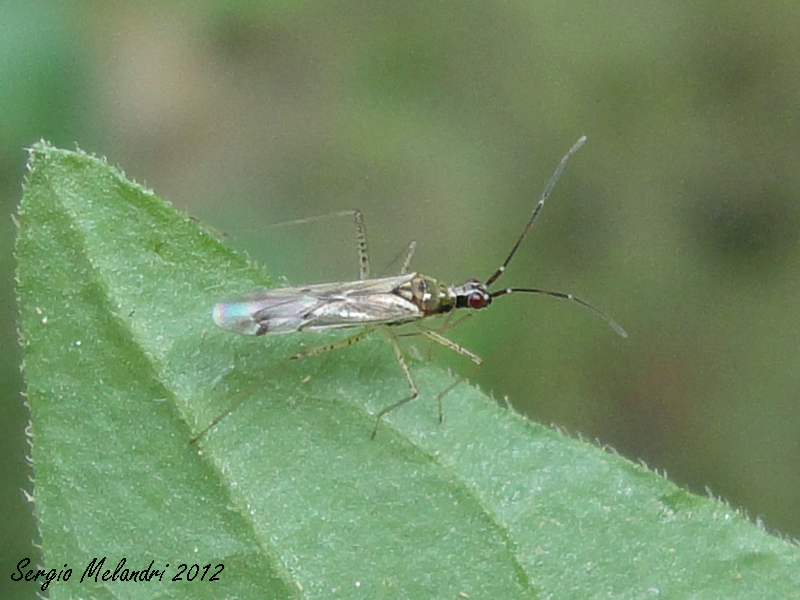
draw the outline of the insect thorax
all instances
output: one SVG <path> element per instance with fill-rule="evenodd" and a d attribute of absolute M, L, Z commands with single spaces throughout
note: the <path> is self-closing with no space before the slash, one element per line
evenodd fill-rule
<path fill-rule="evenodd" d="M 395 289 L 394 293 L 417 306 L 422 313 L 426 316 L 450 312 L 456 307 L 456 298 L 450 289 L 433 278 L 416 274 Z"/>

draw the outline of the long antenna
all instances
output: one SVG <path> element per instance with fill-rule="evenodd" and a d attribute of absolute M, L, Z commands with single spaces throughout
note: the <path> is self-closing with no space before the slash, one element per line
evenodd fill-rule
<path fill-rule="evenodd" d="M 598 308 L 568 293 L 546 290 L 527 288 L 507 288 L 496 291 L 490 294 L 491 298 L 495 298 L 503 295 L 520 292 L 525 293 L 531 293 L 545 295 L 567 300 L 573 301 L 591 310 L 601 318 L 618 334 L 624 338 L 628 337 L 627 332 L 608 315 Z"/>
<path fill-rule="evenodd" d="M 585 135 L 578 139 L 564 156 L 545 187 L 543 192 L 524 228 L 508 255 L 500 267 L 486 280 L 485 284 L 488 288 L 501 276 L 517 251 L 523 240 L 527 234 L 539 212 L 550 195 L 565 168 L 567 163 L 574 153 L 583 145 L 587 138 Z"/>

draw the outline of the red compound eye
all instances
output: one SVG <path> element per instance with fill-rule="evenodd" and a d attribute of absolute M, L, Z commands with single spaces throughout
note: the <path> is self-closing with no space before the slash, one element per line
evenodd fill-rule
<path fill-rule="evenodd" d="M 487 296 L 484 292 L 476 291 L 469 295 L 467 303 L 470 308 L 475 309 L 479 309 L 484 307 L 488 304 L 487 300 Z"/>

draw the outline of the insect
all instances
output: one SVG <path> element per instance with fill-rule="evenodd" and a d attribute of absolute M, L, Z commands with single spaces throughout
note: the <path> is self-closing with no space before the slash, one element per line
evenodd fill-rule
<path fill-rule="evenodd" d="M 218 303 L 213 308 L 213 318 L 218 327 L 242 334 L 260 336 L 361 327 L 357 333 L 332 343 L 303 350 L 291 356 L 290 360 L 319 355 L 349 346 L 365 338 L 370 332 L 379 329 L 386 334 L 409 387 L 409 395 L 379 411 L 375 417 L 374 438 L 381 420 L 385 415 L 417 397 L 419 393 L 397 338 L 407 335 L 421 335 L 466 357 L 479 365 L 482 359 L 442 334 L 462 321 L 464 317 L 435 329 L 427 326 L 423 321 L 437 315 L 448 315 L 459 309 L 474 311 L 489 307 L 496 298 L 513 293 L 528 293 L 546 295 L 575 302 L 593 311 L 608 323 L 621 337 L 627 337 L 626 332 L 614 321 L 596 307 L 570 294 L 542 289 L 510 287 L 490 291 L 490 287 L 499 279 L 515 255 L 571 157 L 585 143 L 585 136 L 579 139 L 564 156 L 546 186 L 519 236 L 501 265 L 485 282 L 473 278 L 460 285 L 444 285 L 434 278 L 408 271 L 417 244 L 411 242 L 399 276 L 370 279 L 370 265 L 363 214 L 357 210 L 340 212 L 330 216 L 352 215 L 357 229 L 359 265 L 359 280 L 350 282 L 329 283 L 268 289 Z M 194 439 L 200 437 L 236 408 L 237 404 L 219 416 Z M 396 333 L 394 327 L 409 324 L 414 326 L 412 333 Z M 305 222 L 316 219 L 304 219 L 292 223 Z"/>

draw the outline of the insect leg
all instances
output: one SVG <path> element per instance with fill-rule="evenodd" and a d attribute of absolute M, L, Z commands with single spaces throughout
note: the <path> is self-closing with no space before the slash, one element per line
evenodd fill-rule
<path fill-rule="evenodd" d="M 414 399 L 418 396 L 418 391 L 412 377 L 411 372 L 404 355 L 397 341 L 397 335 L 388 328 L 384 328 L 391 343 L 399 364 L 405 375 L 411 391 L 410 395 L 393 404 L 382 409 L 376 416 L 376 423 L 371 437 L 374 439 L 381 420 L 386 414 Z M 407 335 L 416 335 L 421 334 L 438 343 L 468 358 L 478 365 L 482 364 L 482 359 L 470 351 L 434 331 L 418 326 L 418 332 Z M 443 421 L 443 412 L 442 399 L 459 384 L 464 381 L 464 377 L 460 377 L 437 396 L 439 424 Z M 456 325 L 464 319 L 460 318 L 452 326 Z"/>
<path fill-rule="evenodd" d="M 356 227 L 359 262 L 359 280 L 369 279 L 370 275 L 370 263 L 367 243 L 365 221 L 362 212 L 356 209 L 335 212 L 330 214 L 311 217 L 284 222 L 271 225 L 271 227 L 280 227 L 288 225 L 302 224 L 309 223 L 332 217 L 352 216 Z"/>
<path fill-rule="evenodd" d="M 416 249 L 416 241 L 411 241 L 404 261 L 399 275 L 404 275 L 408 274 L 410 266 L 411 261 Z"/>
<path fill-rule="evenodd" d="M 459 376 L 455 381 L 444 390 L 437 395 L 438 408 L 439 412 L 439 423 L 441 424 L 443 421 L 443 409 L 442 400 L 445 396 L 462 382 L 465 381 L 465 377 Z"/>
<path fill-rule="evenodd" d="M 347 347 L 360 341 L 370 332 L 375 328 L 366 327 L 361 331 L 348 337 L 329 344 L 315 347 L 296 353 L 278 364 L 272 372 L 273 375 L 288 364 L 288 361 L 300 359 L 311 356 L 316 356 L 331 351 Z M 243 393 L 240 398 L 234 401 L 227 409 L 212 420 L 211 423 L 189 440 L 191 446 L 201 439 L 204 435 L 237 409 L 250 397 L 249 393 Z M 253 391 L 256 391 L 260 385 L 253 387 Z"/>
<path fill-rule="evenodd" d="M 289 358 L 289 360 L 296 360 L 311 356 L 317 356 L 335 350 L 346 348 L 362 340 L 374 328 L 365 327 L 362 331 L 343 339 L 324 345 L 313 347 L 296 353 Z"/>
<path fill-rule="evenodd" d="M 418 327 L 419 332 L 430 339 L 470 359 L 477 365 L 482 364 L 483 360 L 477 355 L 436 332 L 422 327 Z"/>
<path fill-rule="evenodd" d="M 451 323 L 447 323 L 441 328 L 435 331 L 419 326 L 416 331 L 398 334 L 387 330 L 391 337 L 396 354 L 410 384 L 412 391 L 417 392 L 410 378 L 410 372 L 402 354 L 396 341 L 396 337 L 406 337 L 422 335 L 437 343 L 446 347 L 471 360 L 477 365 L 482 364 L 482 359 L 472 352 L 441 335 L 440 332 L 451 329 L 470 317 L 472 313 L 467 313 Z M 442 399 L 460 383 L 465 381 L 465 377 L 459 377 L 450 385 L 437 395 L 437 399 L 439 415 L 439 423 L 443 422 L 443 410 Z M 416 397 L 414 395 L 384 409 L 378 415 L 379 420 L 385 414 Z"/>
<path fill-rule="evenodd" d="M 363 215 L 360 210 L 354 209 L 353 216 L 357 231 L 357 237 L 359 260 L 359 280 L 365 280 L 370 278 L 370 264 L 366 234 L 366 229 Z"/>
<path fill-rule="evenodd" d="M 475 313 L 469 312 L 464 314 L 454 320 L 453 319 L 454 312 L 450 312 L 446 316 L 442 326 L 435 329 L 436 333 L 442 334 L 456 327 L 469 318 Z M 430 345 L 428 349 L 428 360 L 432 360 L 434 346 Z"/>
<path fill-rule="evenodd" d="M 448 318 L 455 313 L 450 312 L 447 316 L 444 324 L 440 328 L 436 329 L 437 333 L 444 333 L 456 327 L 474 315 L 476 313 L 469 312 L 462 315 L 454 321 Z"/>
<path fill-rule="evenodd" d="M 246 387 L 244 391 L 240 391 L 239 397 L 232 402 L 229 407 L 212 420 L 207 426 L 189 440 L 189 444 L 193 445 L 197 442 L 225 418 L 236 410 L 247 400 L 263 386 L 263 379 L 261 379 L 253 385 Z M 274 367 L 267 378 L 275 377 L 287 364 L 287 360 L 285 359 Z"/>
<path fill-rule="evenodd" d="M 416 398 L 419 393 L 413 380 L 410 369 L 407 363 L 404 355 L 399 345 L 395 334 L 388 328 L 383 328 L 387 335 L 391 344 L 398 362 L 405 376 L 410 389 L 410 395 L 382 409 L 377 413 L 375 425 L 371 437 L 373 440 L 375 438 L 380 422 L 385 415 L 399 407 Z"/>
<path fill-rule="evenodd" d="M 474 313 L 468 313 L 461 315 L 458 319 L 453 320 L 454 313 L 452 312 L 446 315 L 441 326 L 434 329 L 434 331 L 439 334 L 444 333 L 456 327 L 471 317 Z M 396 334 L 400 337 L 408 337 L 420 335 L 420 331 L 421 327 L 418 327 L 418 331 Z M 433 346 L 429 346 L 427 354 L 428 360 L 432 360 Z M 438 339 L 436 342 L 441 344 Z"/>

